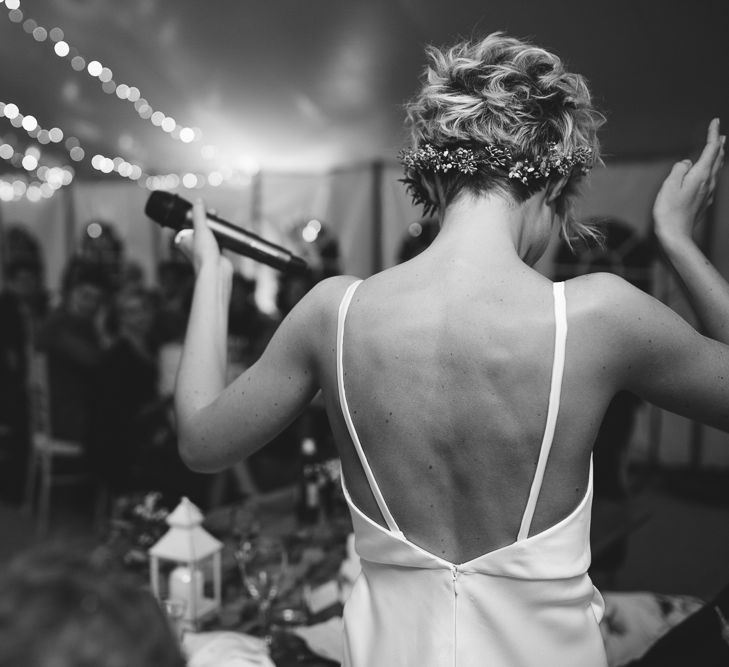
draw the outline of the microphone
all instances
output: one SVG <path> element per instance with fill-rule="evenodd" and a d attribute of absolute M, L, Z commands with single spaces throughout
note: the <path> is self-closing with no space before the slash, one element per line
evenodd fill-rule
<path fill-rule="evenodd" d="M 207 211 L 206 215 L 207 223 L 220 247 L 248 257 L 284 272 L 305 272 L 308 268 L 306 261 L 282 247 L 268 241 L 255 234 L 229 222 Z M 192 204 L 176 194 L 155 189 L 150 195 L 145 207 L 145 214 L 159 225 L 178 231 L 187 228 L 192 228 Z"/>

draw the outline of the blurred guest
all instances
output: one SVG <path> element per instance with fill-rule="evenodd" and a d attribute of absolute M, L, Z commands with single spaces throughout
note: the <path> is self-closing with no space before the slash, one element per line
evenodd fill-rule
<path fill-rule="evenodd" d="M 91 220 L 85 227 L 79 243 L 79 258 L 84 262 L 102 267 L 111 288 L 117 290 L 121 285 L 123 275 L 124 253 L 124 245 L 113 224 L 102 220 Z"/>
<path fill-rule="evenodd" d="M 157 360 L 151 337 L 154 313 L 151 295 L 143 289 L 133 288 L 119 292 L 111 312 L 111 323 L 117 334 L 111 346 L 103 352 L 99 361 L 97 391 L 94 396 L 93 429 L 91 456 L 96 471 L 114 492 L 126 491 L 132 484 L 133 467 L 145 447 L 152 445 L 159 428 L 164 425 L 164 408 L 157 391 Z"/>
<path fill-rule="evenodd" d="M 78 441 L 88 445 L 90 433 L 92 404 L 102 352 L 102 335 L 100 331 L 99 317 L 104 299 L 108 292 L 108 281 L 102 267 L 74 259 L 68 267 L 64 278 L 62 301 L 39 332 L 38 347 L 47 356 L 48 380 L 50 392 L 50 426 L 52 435 L 62 439 Z"/>
<path fill-rule="evenodd" d="M 160 263 L 157 269 L 158 298 L 157 311 L 155 318 L 154 336 L 159 345 L 169 342 L 179 342 L 183 339 L 188 316 L 194 278 L 194 274 L 189 264 L 176 261 L 165 261 Z"/>
<path fill-rule="evenodd" d="M 0 295 L 0 434 L 6 459 L 0 469 L 0 491 L 6 500 L 17 503 L 22 497 L 22 486 L 29 448 L 29 404 L 27 387 L 28 379 L 28 357 L 32 342 L 40 291 L 41 269 L 34 261 L 19 259 L 9 264 L 6 271 L 6 288 Z"/>
<path fill-rule="evenodd" d="M 256 282 L 236 273 L 233 277 L 232 291 L 229 310 L 228 340 L 229 344 L 229 362 L 247 367 L 251 365 L 260 355 L 270 339 L 277 324 L 276 320 L 261 312 L 257 306 L 255 299 Z"/>
<path fill-rule="evenodd" d="M 134 288 L 145 288 L 146 281 L 145 278 L 145 271 L 141 264 L 132 260 L 127 260 L 121 266 L 120 290 Z"/>
<path fill-rule="evenodd" d="M 21 554 L 5 568 L 0 578 L 0 667 L 184 667 L 185 660 L 171 627 L 156 600 L 135 581 L 120 573 L 109 570 L 88 557 L 59 548 L 45 548 Z"/>
<path fill-rule="evenodd" d="M 89 452 L 94 472 L 113 495 L 134 491 L 159 491 L 172 502 L 185 494 L 202 504 L 208 477 L 191 472 L 182 462 L 177 452 L 171 398 L 159 393 L 159 369 L 157 349 L 152 335 L 155 313 L 152 293 L 139 287 L 122 290 L 115 298 L 110 319 L 114 336 L 112 344 L 102 352 L 98 370 L 93 407 L 91 446 Z"/>
<path fill-rule="evenodd" d="M 440 227 L 436 218 L 425 218 L 409 225 L 407 232 L 400 246 L 398 254 L 398 262 L 401 263 L 409 260 L 416 256 L 428 248 L 437 235 Z"/>

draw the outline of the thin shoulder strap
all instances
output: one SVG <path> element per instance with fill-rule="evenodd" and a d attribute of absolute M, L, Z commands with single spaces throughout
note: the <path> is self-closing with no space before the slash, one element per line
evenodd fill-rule
<path fill-rule="evenodd" d="M 559 408 L 564 367 L 567 330 L 566 303 L 564 282 L 560 282 L 553 285 L 555 323 L 554 355 L 547 418 L 535 474 L 517 538 L 517 542 L 528 537 L 537 502 L 542 485 L 547 462 L 552 445 Z"/>
<path fill-rule="evenodd" d="M 364 452 L 349 411 L 344 384 L 343 353 L 344 326 L 348 309 L 356 288 L 363 281 L 359 280 L 351 284 L 346 291 L 340 304 L 338 315 L 336 347 L 336 366 L 338 390 L 341 409 L 352 441 L 360 460 L 371 490 L 383 517 L 389 529 L 397 534 L 401 532 L 390 512 L 379 488 Z"/>

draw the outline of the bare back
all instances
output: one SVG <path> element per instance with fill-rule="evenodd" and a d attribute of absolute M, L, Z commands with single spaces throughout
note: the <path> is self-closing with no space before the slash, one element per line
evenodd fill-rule
<path fill-rule="evenodd" d="M 546 420 L 553 366 L 555 323 L 552 283 L 528 268 L 508 278 L 475 284 L 458 272 L 439 271 L 439 280 L 425 280 L 431 259 L 423 258 L 379 274 L 359 286 L 349 309 L 343 339 L 343 370 L 350 413 L 375 478 L 401 530 L 409 540 L 444 558 L 459 563 L 515 541 L 535 471 Z M 529 534 L 539 533 L 568 515 L 585 496 L 591 448 L 611 391 L 589 379 L 593 374 L 581 372 L 568 334 L 564 378 L 554 440 Z M 358 507 L 379 524 L 385 525 L 346 430 L 336 390 L 336 366 L 326 363 L 323 385 L 327 407 L 338 444 L 350 493 Z"/>

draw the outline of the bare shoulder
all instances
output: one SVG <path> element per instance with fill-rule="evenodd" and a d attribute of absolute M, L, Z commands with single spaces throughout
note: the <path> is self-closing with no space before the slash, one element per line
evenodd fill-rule
<path fill-rule="evenodd" d="M 336 321 L 339 305 L 348 287 L 359 279 L 353 276 L 343 275 L 323 280 L 310 289 L 285 318 L 280 329 L 296 331 L 299 338 L 303 335 L 307 339 L 316 347 L 317 342 L 322 340 Z"/>
<path fill-rule="evenodd" d="M 357 276 L 347 275 L 338 275 L 321 281 L 314 286 L 307 294 L 306 298 L 310 298 L 314 302 L 321 306 L 331 305 L 332 301 L 337 301 L 342 298 L 346 290 L 351 284 L 360 280 Z"/>
<path fill-rule="evenodd" d="M 340 303 L 348 287 L 358 280 L 355 276 L 345 275 L 339 275 L 321 281 L 314 286 L 304 297 L 294 310 L 299 309 L 305 310 L 310 317 L 328 317 L 337 312 Z"/>
<path fill-rule="evenodd" d="M 571 309 L 581 312 L 587 308 L 593 315 L 604 311 L 607 316 L 615 315 L 620 306 L 629 308 L 640 307 L 653 298 L 649 295 L 635 287 L 618 275 L 605 272 L 599 272 L 576 277 L 565 282 L 567 298 Z"/>
<path fill-rule="evenodd" d="M 569 328 L 573 343 L 581 357 L 590 360 L 600 360 L 600 364 L 607 364 L 617 370 L 638 367 L 637 361 L 664 351 L 675 341 L 689 334 L 690 326 L 674 312 L 655 298 L 632 285 L 621 277 L 611 273 L 594 273 L 566 281 L 566 292 Z"/>
<path fill-rule="evenodd" d="M 621 277 L 610 273 L 595 273 L 582 276 L 566 281 L 566 292 L 570 321 L 589 326 L 595 330 L 595 334 L 607 336 L 613 343 L 625 336 L 632 338 L 669 322 L 683 321 L 680 317 L 655 298 L 632 285 Z"/>

